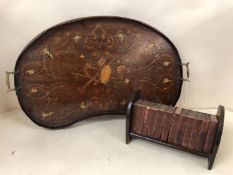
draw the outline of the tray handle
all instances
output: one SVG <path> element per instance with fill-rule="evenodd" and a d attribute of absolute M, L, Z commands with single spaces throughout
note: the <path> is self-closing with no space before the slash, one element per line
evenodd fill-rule
<path fill-rule="evenodd" d="M 189 64 L 190 64 L 188 61 L 187 63 L 182 63 L 179 65 L 184 66 L 185 66 L 186 70 L 186 78 L 181 78 L 182 81 L 185 81 L 190 82 L 190 73 Z"/>
<path fill-rule="evenodd" d="M 20 88 L 13 87 L 15 88 L 11 88 L 10 80 L 10 76 L 11 74 L 15 75 L 13 74 L 17 74 L 20 72 L 12 72 L 6 71 L 6 78 L 7 92 L 17 91 L 16 90 Z"/>

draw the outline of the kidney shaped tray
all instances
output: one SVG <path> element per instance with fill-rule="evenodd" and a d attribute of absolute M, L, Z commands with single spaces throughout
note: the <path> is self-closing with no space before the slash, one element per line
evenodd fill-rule
<path fill-rule="evenodd" d="M 157 101 L 169 105 L 175 105 L 180 95 L 183 77 L 181 61 L 176 48 L 167 37 L 157 30 L 150 26 L 138 21 L 130 19 L 118 17 L 90 17 L 73 20 L 63 23 L 50 28 L 39 35 L 28 44 L 19 56 L 15 68 L 15 82 L 16 92 L 20 104 L 24 112 L 38 125 L 51 128 L 67 126 L 75 122 L 95 115 L 106 114 L 121 114 L 126 113 L 127 104 L 131 95 L 134 90 L 140 90 L 142 99 L 153 101 Z"/>

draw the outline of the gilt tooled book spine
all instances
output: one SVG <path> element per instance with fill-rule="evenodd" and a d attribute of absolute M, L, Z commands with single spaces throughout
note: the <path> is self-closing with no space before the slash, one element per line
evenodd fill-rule
<path fill-rule="evenodd" d="M 155 126 L 154 133 L 153 137 L 157 139 L 160 139 L 163 125 L 163 118 L 164 118 L 166 114 L 165 111 L 167 110 L 168 106 L 164 105 L 161 105 L 159 108 L 157 113 Z"/>
<path fill-rule="evenodd" d="M 184 135 L 185 129 L 187 123 L 188 115 L 189 111 L 185 109 L 182 109 L 181 116 L 179 121 L 178 128 L 176 136 L 175 145 L 181 145 Z"/>
<path fill-rule="evenodd" d="M 196 146 L 196 151 L 203 152 L 204 145 L 206 140 L 207 135 L 210 122 L 210 114 L 203 114 L 203 121 L 201 127 L 200 133 L 197 145 Z"/>
<path fill-rule="evenodd" d="M 187 148 L 189 145 L 189 143 L 191 135 L 195 122 L 195 113 L 194 111 L 190 111 L 188 115 L 187 123 L 186 126 L 183 139 L 182 142 L 181 146 L 182 144 L 182 146 Z"/>
<path fill-rule="evenodd" d="M 148 134 L 147 132 L 148 137 L 154 138 L 153 137 L 153 135 L 155 131 L 155 126 L 157 122 L 158 110 L 160 108 L 161 104 L 155 104 L 150 110 L 148 113 L 148 119 L 150 122 L 148 128 Z"/>
<path fill-rule="evenodd" d="M 141 134 L 140 129 L 138 129 L 142 126 L 139 125 L 141 120 L 143 120 L 143 117 L 145 113 L 145 108 L 142 106 L 140 104 L 142 100 L 138 100 L 135 104 L 133 110 L 133 115 L 134 117 L 132 119 L 132 132 L 134 133 Z"/>
<path fill-rule="evenodd" d="M 137 115 L 137 120 L 136 133 L 140 135 L 142 135 L 143 126 L 144 122 L 144 115 L 146 114 L 147 110 L 147 108 L 143 108 L 142 106 L 138 107 L 141 108 L 142 111 L 143 109 L 142 114 Z"/>
<path fill-rule="evenodd" d="M 215 115 L 211 115 L 210 119 L 210 123 L 207 135 L 206 141 L 204 147 L 203 152 L 209 154 L 211 152 L 214 141 L 217 128 L 218 124 L 218 121 L 216 116 Z"/>
<path fill-rule="evenodd" d="M 172 118 L 171 126 L 168 138 L 168 142 L 171 143 L 175 143 L 176 137 L 177 132 L 179 123 L 180 121 L 180 113 L 182 112 L 182 108 L 176 108 L 175 112 Z"/>
<path fill-rule="evenodd" d="M 169 133 L 172 120 L 172 118 L 176 108 L 172 106 L 168 106 L 170 107 L 166 110 L 166 115 L 164 121 L 162 129 L 161 138 L 162 141 L 167 142 L 168 137 Z"/>
<path fill-rule="evenodd" d="M 200 132 L 203 119 L 202 117 L 202 113 L 196 112 L 195 113 L 195 117 L 196 115 L 195 122 L 191 135 L 189 143 L 189 146 L 188 146 L 190 150 L 195 150 L 196 148 L 197 143 L 199 136 Z"/>
<path fill-rule="evenodd" d="M 149 130 L 151 133 L 151 130 L 154 130 L 153 125 L 155 121 L 156 123 L 156 119 L 157 111 L 152 108 L 156 107 L 154 108 L 159 108 L 160 104 L 155 104 L 152 103 L 148 105 L 147 103 L 147 109 L 144 116 L 144 121 L 142 133 L 143 136 L 148 136 Z M 151 125 L 152 123 L 152 127 L 151 129 Z"/>
<path fill-rule="evenodd" d="M 148 120 L 148 111 L 150 114 L 151 109 L 153 105 L 153 103 L 143 100 L 138 100 L 135 104 L 134 109 L 135 107 L 135 113 L 133 114 L 136 119 L 135 121 L 136 121 L 134 133 L 141 135 L 143 135 L 143 131 L 145 135 L 146 131 L 147 133 L 149 121 Z"/>

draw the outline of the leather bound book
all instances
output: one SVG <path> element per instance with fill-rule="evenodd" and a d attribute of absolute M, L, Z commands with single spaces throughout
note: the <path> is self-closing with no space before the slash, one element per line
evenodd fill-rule
<path fill-rule="evenodd" d="M 164 121 L 162 129 L 161 137 L 161 141 L 167 142 L 170 129 L 172 120 L 172 118 L 174 114 L 176 108 L 172 106 L 168 106 L 170 107 L 166 110 L 166 115 Z"/>
<path fill-rule="evenodd" d="M 147 109 L 144 116 L 144 121 L 142 133 L 143 136 L 148 136 L 149 134 L 149 132 L 154 132 L 154 124 L 158 121 L 156 121 L 158 113 L 157 107 L 158 108 L 160 108 L 161 105 L 159 104 L 155 104 L 151 103 L 151 104 Z"/>
<path fill-rule="evenodd" d="M 183 138 L 185 130 L 185 129 L 187 122 L 189 110 L 183 109 L 182 108 L 181 116 L 179 121 L 178 128 L 176 135 L 175 145 L 181 145 Z"/>
<path fill-rule="evenodd" d="M 133 116 L 136 116 L 134 117 L 133 117 L 132 130 L 134 133 L 141 134 L 142 131 L 143 119 L 146 109 L 145 107 L 140 104 L 144 101 L 142 100 L 138 100 L 135 104 L 133 110 Z"/>
<path fill-rule="evenodd" d="M 208 154 L 209 153 L 211 152 L 213 145 L 214 141 L 217 128 L 218 124 L 218 121 L 216 116 L 215 115 L 211 115 L 209 128 L 208 131 L 206 141 L 204 147 L 203 152 Z"/>
<path fill-rule="evenodd" d="M 158 110 L 161 106 L 162 105 L 158 103 L 154 105 L 148 114 L 148 119 L 150 123 L 149 122 L 148 131 L 148 137 L 154 138 L 153 137 L 153 136 L 155 129 L 156 121 L 157 123 Z"/>
<path fill-rule="evenodd" d="M 199 138 L 196 146 L 196 150 L 200 152 L 203 152 L 204 145 L 206 140 L 207 135 L 210 122 L 210 114 L 203 114 L 203 121 L 201 127 Z"/>
<path fill-rule="evenodd" d="M 187 148 L 189 145 L 189 143 L 191 135 L 195 122 L 195 112 L 190 110 L 190 112 L 189 112 L 186 126 L 185 131 L 182 142 L 182 146 Z"/>
<path fill-rule="evenodd" d="M 195 122 L 191 135 L 189 143 L 189 149 L 191 150 L 195 150 L 196 148 L 196 147 L 200 133 L 201 127 L 203 121 L 203 117 L 202 113 L 198 112 L 194 112 L 197 114 L 195 114 L 196 118 Z"/>
<path fill-rule="evenodd" d="M 178 130 L 178 126 L 180 121 L 180 113 L 182 112 L 182 108 L 179 108 L 177 107 L 174 114 L 172 118 L 171 126 L 168 138 L 168 142 L 171 143 L 175 143 L 177 130 Z"/>
<path fill-rule="evenodd" d="M 132 117 L 132 123 L 131 130 L 134 134 L 136 132 L 137 118 L 137 113 L 139 113 L 139 108 L 138 110 L 136 104 L 133 109 L 133 116 L 135 117 Z"/>
<path fill-rule="evenodd" d="M 164 105 L 160 105 L 160 106 L 157 113 L 156 120 L 155 124 L 154 135 L 153 137 L 157 139 L 160 139 L 161 134 L 162 130 L 163 123 L 163 119 L 166 114 L 165 112 L 168 107 L 169 106 Z"/>

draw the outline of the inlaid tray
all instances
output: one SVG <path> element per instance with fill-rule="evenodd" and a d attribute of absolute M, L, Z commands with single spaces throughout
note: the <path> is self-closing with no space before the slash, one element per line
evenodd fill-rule
<path fill-rule="evenodd" d="M 117 17 L 88 17 L 74 20 L 59 24 L 45 31 L 39 35 L 28 44 L 19 56 L 15 68 L 15 89 L 20 104 L 24 112 L 36 123 L 41 126 L 53 128 L 66 126 L 83 119 L 96 115 L 113 113 L 120 114 L 126 113 L 127 104 L 131 95 L 134 90 L 140 90 L 142 99 L 153 101 L 157 101 L 169 105 L 175 105 L 180 95 L 183 78 L 182 71 L 182 64 L 176 48 L 167 37 L 157 30 L 150 26 L 135 20 Z"/>

